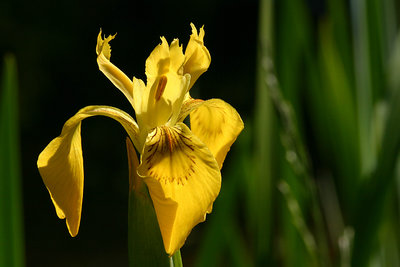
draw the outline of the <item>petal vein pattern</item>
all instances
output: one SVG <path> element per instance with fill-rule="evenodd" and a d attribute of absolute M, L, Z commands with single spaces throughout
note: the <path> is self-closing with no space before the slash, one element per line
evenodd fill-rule
<path fill-rule="evenodd" d="M 148 187 L 156 212 L 166 251 L 171 255 L 182 246 L 193 227 L 197 224 L 205 220 L 206 213 L 210 212 L 210 207 L 218 195 L 221 184 L 221 176 L 218 165 L 214 157 L 207 147 L 195 136 L 185 124 L 177 123 L 175 127 L 162 126 L 155 129 L 148 135 L 141 157 L 141 163 L 138 169 L 138 174 L 143 177 Z"/>
<path fill-rule="evenodd" d="M 244 127 L 241 117 L 233 107 L 227 103 L 219 99 L 209 99 L 211 100 L 203 101 L 199 106 L 197 102 L 193 102 L 194 109 L 190 114 L 190 123 L 192 132 L 203 141 L 212 152 L 218 163 L 220 168 L 222 168 L 223 163 L 230 148 Z"/>

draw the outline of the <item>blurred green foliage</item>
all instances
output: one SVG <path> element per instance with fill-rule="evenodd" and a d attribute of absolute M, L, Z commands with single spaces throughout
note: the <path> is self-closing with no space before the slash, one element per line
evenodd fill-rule
<path fill-rule="evenodd" d="M 222 265 L 228 258 L 231 266 L 400 266 L 399 191 L 400 107 L 399 58 L 399 23 L 396 12 L 399 3 L 392 1 L 365 1 L 361 0 L 308 2 L 297 0 L 285 0 L 279 1 L 261 0 L 259 10 L 258 63 L 255 117 L 247 122 L 247 132 L 251 126 L 253 143 L 240 146 L 236 156 L 238 161 L 252 159 L 240 174 L 230 175 L 230 170 L 225 170 L 229 179 L 239 179 L 247 186 L 252 186 L 254 181 L 258 181 L 252 190 L 237 192 L 237 196 L 228 197 L 222 194 L 220 202 L 243 200 L 242 212 L 246 214 L 242 236 L 247 238 L 241 246 L 246 249 L 236 255 L 247 255 L 238 261 L 226 256 L 234 252 L 227 245 L 216 248 L 220 250 L 220 262 L 211 259 L 206 265 Z M 213 236 L 217 235 L 230 241 L 239 237 L 226 236 L 214 230 Z M 254 227 L 252 219 L 255 215 L 264 227 Z M 202 253 L 199 260 L 202 264 L 208 253 Z M 245 136 L 240 136 L 239 143 L 247 142 Z M 224 223 L 235 225 L 231 220 Z M 275 112 L 271 114 L 271 103 Z M 205 239 L 204 246 L 211 241 Z"/>

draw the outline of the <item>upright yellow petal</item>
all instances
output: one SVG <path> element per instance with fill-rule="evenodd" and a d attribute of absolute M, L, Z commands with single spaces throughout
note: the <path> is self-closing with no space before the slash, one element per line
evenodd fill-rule
<path fill-rule="evenodd" d="M 182 45 L 179 45 L 179 41 L 178 39 L 174 39 L 171 44 L 169 49 L 170 55 L 170 64 L 169 71 L 175 73 L 179 75 L 183 75 L 183 66 L 185 58 L 184 53 L 183 55 Z"/>
<path fill-rule="evenodd" d="M 171 73 L 168 73 L 163 76 L 157 78 L 150 88 L 148 83 L 146 90 L 143 95 L 143 99 L 141 106 L 140 116 L 138 116 L 138 120 L 142 121 L 148 129 L 167 124 L 174 125 L 177 120 L 180 108 L 182 104 L 185 93 L 188 89 L 190 82 L 190 75 L 187 74 L 182 76 Z"/>
<path fill-rule="evenodd" d="M 244 127 L 243 121 L 235 109 L 227 103 L 219 99 L 212 99 L 203 102 L 200 106 L 194 101 L 192 105 L 195 109 L 190 114 L 190 123 L 192 132 L 203 141 L 212 152 L 218 163 L 221 169 L 227 153 L 234 142 Z"/>
<path fill-rule="evenodd" d="M 192 33 L 188 44 L 185 51 L 184 73 L 189 73 L 191 76 L 191 82 L 189 88 L 190 89 L 200 76 L 202 74 L 207 70 L 211 62 L 211 58 L 210 54 L 208 50 L 204 45 L 203 39 L 205 34 L 203 27 L 200 30 L 199 35 L 196 28 L 193 23 L 191 23 Z"/>
<path fill-rule="evenodd" d="M 221 184 L 221 176 L 217 162 L 207 147 L 195 136 L 191 132 L 187 126 L 179 122 L 176 126 L 172 127 L 163 126 L 155 128 L 149 135 L 146 141 L 141 158 L 141 164 L 138 169 L 138 174 L 144 178 L 149 190 L 156 212 L 166 252 L 171 255 L 182 246 L 193 227 L 197 224 L 205 220 L 206 213 L 211 212 L 211 207 L 219 192 Z"/>
<path fill-rule="evenodd" d="M 187 92 L 190 81 L 190 75 L 183 75 L 183 69 L 184 55 L 177 39 L 172 42 L 170 47 L 164 37 L 161 37 L 162 43 L 157 46 L 150 55 L 146 62 L 146 66 L 147 86 L 142 98 L 141 111 L 141 119 L 150 129 L 167 123 L 171 118 L 176 120 L 181 105 L 186 92 Z"/>
<path fill-rule="evenodd" d="M 146 86 L 144 82 L 140 79 L 138 79 L 135 77 L 133 77 L 133 86 L 135 89 L 134 107 L 136 116 L 136 120 L 138 124 L 138 125 L 140 129 L 144 125 L 142 117 L 143 96 L 146 90 Z M 144 136 L 142 142 L 144 145 L 145 138 Z M 142 129 L 139 130 L 142 131 Z"/>
<path fill-rule="evenodd" d="M 148 83 L 150 79 L 154 79 L 159 76 L 163 75 L 169 71 L 170 60 L 169 51 L 169 47 L 168 43 L 164 37 L 161 37 L 161 43 L 155 47 L 155 48 L 147 59 L 146 62 L 146 68 L 145 72 L 147 77 Z"/>
<path fill-rule="evenodd" d="M 61 135 L 50 142 L 46 148 L 40 153 L 37 163 L 38 168 L 44 182 L 49 192 L 59 218 L 62 219 L 66 218 L 66 223 L 71 236 L 76 236 L 78 232 L 80 223 L 83 193 L 83 181 L 84 177 L 83 164 L 81 141 L 81 121 L 86 118 L 97 115 L 107 116 L 116 120 L 121 123 L 128 133 L 134 143 L 137 143 L 137 126 L 133 119 L 126 113 L 116 108 L 104 106 L 90 106 L 80 110 L 77 114 L 70 118 L 64 125 Z"/>
<path fill-rule="evenodd" d="M 107 38 L 103 39 L 101 35 L 102 31 L 100 30 L 97 40 L 96 50 L 97 56 L 97 61 L 99 68 L 105 75 L 125 96 L 128 99 L 132 106 L 136 109 L 133 102 L 134 96 L 134 90 L 132 81 L 119 69 L 114 65 L 110 62 L 111 52 L 111 47 L 109 43 L 111 40 L 115 38 L 115 35 L 111 36 L 110 34 Z"/>

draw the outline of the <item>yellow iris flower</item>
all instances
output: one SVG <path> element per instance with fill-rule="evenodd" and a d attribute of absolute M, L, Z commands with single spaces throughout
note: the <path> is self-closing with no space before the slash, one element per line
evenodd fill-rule
<path fill-rule="evenodd" d="M 135 153 L 131 153 L 135 158 L 137 167 L 136 173 L 147 185 L 156 213 L 166 251 L 170 256 L 183 245 L 192 228 L 197 224 L 205 220 L 206 214 L 211 212 L 213 203 L 219 193 L 221 184 L 221 175 L 220 170 L 227 153 L 244 126 L 240 116 L 233 107 L 218 98 L 205 101 L 191 98 L 188 92 L 194 83 L 209 67 L 211 60 L 209 52 L 203 43 L 204 33 L 203 27 L 198 31 L 192 23 L 192 33 L 184 54 L 177 38 L 169 45 L 164 37 L 147 59 L 145 68 L 147 83 L 135 77 L 131 80 L 120 70 L 110 62 L 111 48 L 109 42 L 116 36 L 109 36 L 103 39 L 100 32 L 98 36 L 96 50 L 98 67 L 106 76 L 127 98 L 135 110 L 136 122 L 130 115 L 119 109 L 108 106 L 88 106 L 82 109 L 64 124 L 61 135 L 50 142 L 39 156 L 37 164 L 43 180 L 49 192 L 59 218 L 65 219 L 70 234 L 75 237 L 79 231 L 83 194 L 83 162 L 80 131 L 82 119 L 98 115 L 110 117 L 121 123 L 137 150 L 141 154 L 139 163 Z M 182 121 L 190 114 L 190 129 Z"/>

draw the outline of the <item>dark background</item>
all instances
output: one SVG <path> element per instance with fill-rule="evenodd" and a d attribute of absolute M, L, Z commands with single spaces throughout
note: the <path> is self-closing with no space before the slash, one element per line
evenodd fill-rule
<path fill-rule="evenodd" d="M 211 53 L 212 61 L 210 68 L 198 81 L 192 90 L 192 95 L 201 99 L 222 98 L 236 108 L 245 122 L 252 110 L 254 99 L 256 42 L 258 1 L 102 1 L 28 1 L 2 0 L 0 4 L 0 55 L 10 52 L 16 55 L 19 74 L 24 217 L 27 266 L 127 266 L 127 218 L 128 172 L 125 144 L 125 132 L 119 124 L 105 117 L 91 118 L 83 122 L 82 134 L 85 174 L 84 198 L 81 224 L 78 236 L 74 238 L 69 236 L 64 220 L 58 219 L 47 191 L 36 168 L 36 161 L 39 154 L 49 142 L 60 134 L 64 122 L 81 108 L 88 105 L 112 105 L 134 114 L 128 102 L 98 69 L 95 51 L 96 40 L 100 27 L 106 35 L 118 33 L 116 39 L 111 42 L 112 52 L 111 61 L 129 76 L 145 79 L 144 70 L 145 59 L 160 41 L 159 36 L 165 36 L 170 43 L 176 37 L 185 47 L 191 33 L 190 21 L 198 28 L 205 24 L 205 44 Z M 197 226 L 191 235 L 182 251 L 184 262 L 189 262 L 201 237 L 202 226 Z M 223 167 L 229 166 L 229 160 Z"/>

